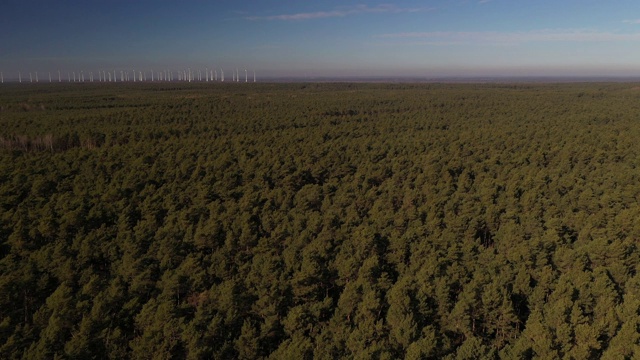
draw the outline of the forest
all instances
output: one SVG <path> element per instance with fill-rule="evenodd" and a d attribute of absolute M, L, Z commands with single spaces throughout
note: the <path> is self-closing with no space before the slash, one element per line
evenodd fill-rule
<path fill-rule="evenodd" d="M 624 83 L 373 84 L 369 83 L 174 83 L 84 84 L 1 84 L 0 89 L 0 354 L 7 359 L 640 359 L 640 221 L 640 84 Z"/>

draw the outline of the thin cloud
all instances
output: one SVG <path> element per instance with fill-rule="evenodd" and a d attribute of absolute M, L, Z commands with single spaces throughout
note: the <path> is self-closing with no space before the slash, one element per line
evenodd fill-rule
<path fill-rule="evenodd" d="M 410 32 L 385 34 L 377 36 L 378 38 L 393 39 L 421 39 L 425 40 L 449 43 L 458 43 L 462 44 L 471 43 L 510 44 L 514 44 L 534 42 L 601 42 L 640 41 L 640 33 L 622 33 L 576 30 L 537 30 L 539 31 L 519 32 Z"/>
<path fill-rule="evenodd" d="M 633 20 L 623 20 L 623 23 L 632 24 L 640 24 L 640 19 L 637 19 Z"/>
<path fill-rule="evenodd" d="M 346 17 L 352 15 L 371 13 L 412 13 L 430 10 L 426 8 L 400 8 L 393 5 L 380 5 L 373 7 L 365 5 L 354 6 L 356 7 L 342 8 L 338 8 L 333 10 L 290 14 L 284 14 L 268 16 L 254 16 L 244 17 L 248 20 L 297 21 L 315 19 L 325 18 Z"/>

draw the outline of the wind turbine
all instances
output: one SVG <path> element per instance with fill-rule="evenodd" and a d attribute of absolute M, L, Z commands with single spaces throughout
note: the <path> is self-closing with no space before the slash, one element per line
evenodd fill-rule
<path fill-rule="evenodd" d="M 49 74 L 49 83 L 51 83 L 52 82 L 51 77 L 51 73 L 49 72 L 48 76 Z"/>
<path fill-rule="evenodd" d="M 224 82 L 224 73 L 222 67 L 221 70 L 221 82 Z"/>
<path fill-rule="evenodd" d="M 61 78 L 60 71 L 59 69 L 58 72 L 59 84 L 61 82 Z"/>
<path fill-rule="evenodd" d="M 21 72 L 19 72 L 19 83 L 21 83 Z"/>
<path fill-rule="evenodd" d="M 239 82 L 239 71 L 237 67 L 236 70 L 236 82 Z"/>
<path fill-rule="evenodd" d="M 254 82 L 253 80 L 254 84 L 256 81 L 256 74 L 254 69 L 253 71 L 253 78 Z"/>
<path fill-rule="evenodd" d="M 245 69 L 245 83 L 249 82 L 248 81 L 247 73 L 247 69 Z"/>

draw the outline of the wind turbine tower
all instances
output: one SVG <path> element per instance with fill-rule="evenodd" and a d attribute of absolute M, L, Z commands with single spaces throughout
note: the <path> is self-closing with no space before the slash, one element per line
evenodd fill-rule
<path fill-rule="evenodd" d="M 256 80 L 256 74 L 254 69 L 253 71 L 253 81 L 255 84 Z"/>
<path fill-rule="evenodd" d="M 60 70 L 58 70 L 58 75 L 59 82 L 60 84 L 61 80 Z"/>
<path fill-rule="evenodd" d="M 19 83 L 21 83 L 21 72 L 19 72 Z"/>
<path fill-rule="evenodd" d="M 249 82 L 248 81 L 247 69 L 245 69 L 245 83 Z"/>

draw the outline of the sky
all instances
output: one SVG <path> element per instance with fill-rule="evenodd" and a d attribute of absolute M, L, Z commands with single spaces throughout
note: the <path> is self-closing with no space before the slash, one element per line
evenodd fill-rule
<path fill-rule="evenodd" d="M 92 71 L 103 69 L 173 69 L 236 68 L 254 70 L 262 77 L 292 76 L 296 77 L 385 76 L 415 77 L 486 76 L 640 76 L 640 0 L 504 0 L 364 1 L 180 0 L 3 0 L 0 6 L 0 70 L 7 79 L 21 72 Z"/>

